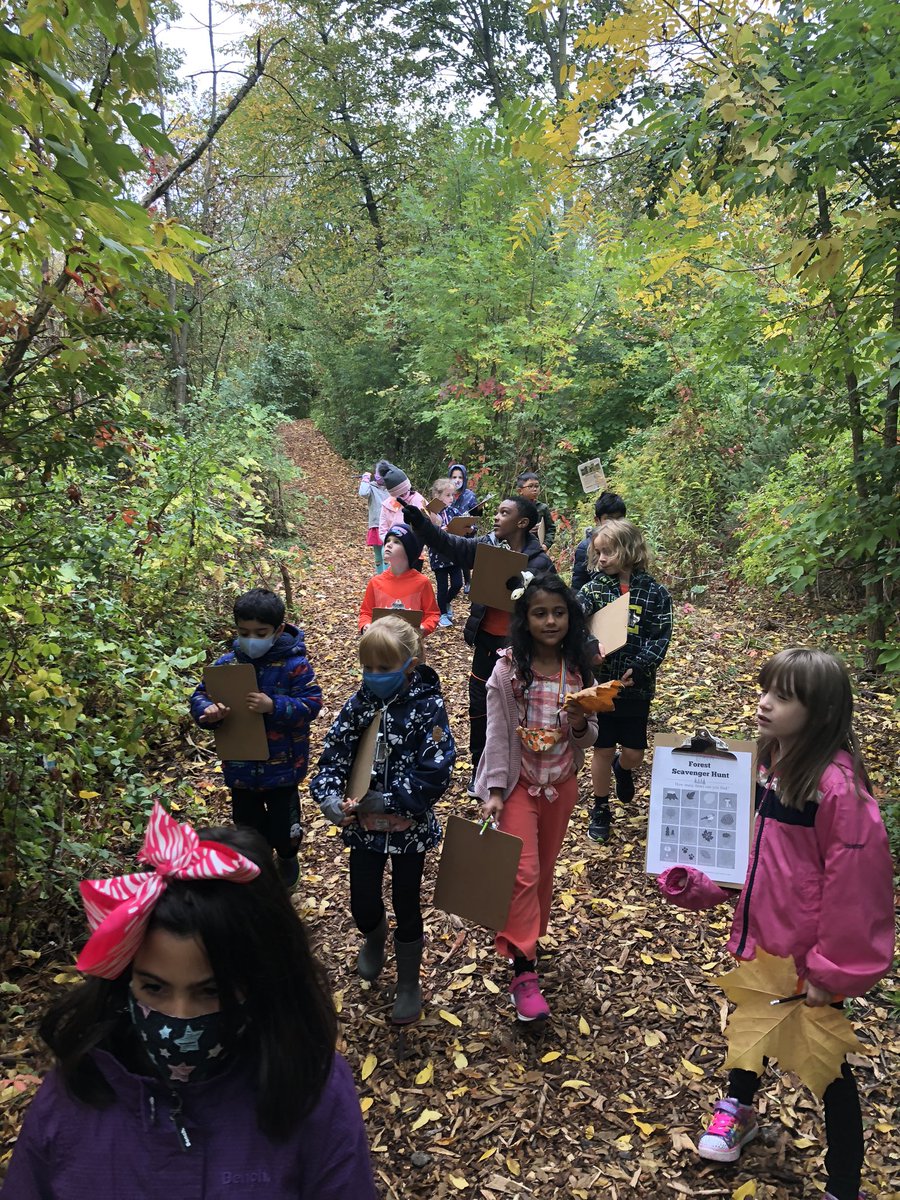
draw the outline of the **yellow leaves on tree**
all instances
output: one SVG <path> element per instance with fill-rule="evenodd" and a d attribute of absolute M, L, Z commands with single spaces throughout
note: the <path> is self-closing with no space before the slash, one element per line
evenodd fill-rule
<path fill-rule="evenodd" d="M 797 972 L 792 959 L 773 956 L 758 949 L 757 958 L 716 979 L 736 1008 L 727 1023 L 728 1055 L 725 1066 L 762 1073 L 764 1055 L 777 1060 L 782 1069 L 794 1072 L 820 1098 L 829 1084 L 839 1076 L 842 1062 L 848 1052 L 864 1052 L 847 1018 L 833 1007 L 810 1007 L 801 1000 L 773 1006 L 770 1001 L 792 996 L 797 990 Z"/>

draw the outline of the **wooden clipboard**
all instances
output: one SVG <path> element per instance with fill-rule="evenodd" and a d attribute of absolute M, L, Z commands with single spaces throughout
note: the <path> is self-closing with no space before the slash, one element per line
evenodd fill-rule
<path fill-rule="evenodd" d="M 434 905 L 442 910 L 493 930 L 503 930 L 507 920 L 523 844 L 521 838 L 489 828 L 481 833 L 482 826 L 452 814 L 447 821 L 433 899 Z"/>
<path fill-rule="evenodd" d="M 539 543 L 543 546 L 546 538 L 546 524 L 545 520 L 542 516 L 533 530 L 534 533 L 537 538 Z"/>
<path fill-rule="evenodd" d="M 655 735 L 645 866 L 654 875 L 672 866 L 694 867 L 724 887 L 742 887 L 745 877 L 755 817 L 755 774 L 756 742 L 720 739 L 701 728 L 694 735 L 662 734 Z"/>
<path fill-rule="evenodd" d="M 438 516 L 444 511 L 447 505 L 437 497 L 433 497 L 425 506 L 425 510 L 433 515 Z"/>
<path fill-rule="evenodd" d="M 263 714 L 250 711 L 247 707 L 246 698 L 248 694 L 259 690 L 256 669 L 249 662 L 206 666 L 203 673 L 204 685 L 211 700 L 229 707 L 232 712 L 219 724 L 213 727 L 217 755 L 224 761 L 265 761 L 270 757 Z"/>
<path fill-rule="evenodd" d="M 601 645 L 607 656 L 625 645 L 627 641 L 630 610 L 630 593 L 626 593 L 593 614 L 588 623 L 589 632 Z"/>
<path fill-rule="evenodd" d="M 470 600 L 502 611 L 513 612 L 514 602 L 511 598 L 510 592 L 522 584 L 521 574 L 528 566 L 528 555 L 479 542 L 476 548 L 470 591 Z"/>
<path fill-rule="evenodd" d="M 358 801 L 370 790 L 377 738 L 381 722 L 380 715 L 378 713 L 361 734 L 346 785 L 346 796 Z"/>
<path fill-rule="evenodd" d="M 477 528 L 477 521 L 474 517 L 462 515 L 452 518 L 444 528 L 446 532 L 459 536 L 466 536 L 472 531 Z"/>
<path fill-rule="evenodd" d="M 423 610 L 411 610 L 403 608 L 373 608 L 373 621 L 390 616 L 395 616 L 399 617 L 408 623 L 418 632 L 420 632 L 423 615 Z"/>

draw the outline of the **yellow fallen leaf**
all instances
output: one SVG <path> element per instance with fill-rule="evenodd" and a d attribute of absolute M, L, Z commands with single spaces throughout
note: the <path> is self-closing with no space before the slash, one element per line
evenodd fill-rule
<path fill-rule="evenodd" d="M 483 1153 L 477 1161 L 482 1162 L 493 1156 L 496 1152 L 496 1147 L 491 1147 Z"/>
<path fill-rule="evenodd" d="M 483 983 L 486 989 L 493 994 L 499 994 L 500 989 L 490 978 L 484 978 Z"/>
<path fill-rule="evenodd" d="M 334 993 L 333 998 L 336 1012 L 341 1014 L 343 1007 L 343 999 L 344 995 L 343 991 L 338 991 Z"/>
<path fill-rule="evenodd" d="M 550 1051 L 541 1057 L 541 1063 L 549 1063 L 554 1061 L 561 1057 L 562 1051 Z"/>
<path fill-rule="evenodd" d="M 703 1077 L 705 1073 L 703 1069 L 690 1061 L 686 1058 L 682 1056 L 681 1061 L 682 1066 L 691 1074 L 698 1077 Z M 762 1065 L 760 1062 L 760 1073 L 762 1073 Z"/>
<path fill-rule="evenodd" d="M 732 1200 L 749 1200 L 749 1198 L 756 1196 L 756 1180 L 751 1180 L 736 1189 L 732 1194 Z"/>
<path fill-rule="evenodd" d="M 461 1176 L 448 1175 L 448 1180 L 452 1186 L 460 1190 L 464 1189 L 469 1186 L 465 1178 Z"/>
<path fill-rule="evenodd" d="M 440 1120 L 441 1116 L 440 1111 L 425 1109 L 411 1126 L 411 1130 L 415 1131 L 421 1128 L 430 1121 Z"/>
<path fill-rule="evenodd" d="M 621 1015 L 623 1019 L 628 1018 L 636 1014 L 641 1010 L 639 1006 L 637 1006 L 629 1009 Z"/>
<path fill-rule="evenodd" d="M 373 1097 L 365 1097 L 360 1100 L 360 1105 L 362 1113 L 366 1113 L 373 1105 L 374 1101 Z"/>
<path fill-rule="evenodd" d="M 589 1036 L 591 1032 L 590 1026 L 584 1017 L 580 1015 L 578 1024 L 579 1032 L 585 1036 Z"/>
<path fill-rule="evenodd" d="M 444 1020 L 454 1027 L 461 1027 L 462 1023 L 460 1019 L 455 1015 L 445 1010 L 441 1009 L 438 1015 Z"/>
<path fill-rule="evenodd" d="M 364 1060 L 361 1070 L 361 1078 L 364 1082 L 372 1073 L 377 1065 L 377 1057 L 373 1054 L 370 1053 Z"/>
<path fill-rule="evenodd" d="M 728 1052 L 725 1067 L 762 1072 L 764 1055 L 775 1058 L 783 1070 L 794 1072 L 820 1099 L 830 1083 L 839 1076 L 845 1054 L 865 1052 L 843 1012 L 831 1007 L 809 1007 L 801 1001 L 773 1006 L 770 1000 L 793 996 L 797 987 L 797 974 L 793 958 L 781 958 L 757 949 L 756 957 L 716 980 L 736 1007 L 727 1023 Z"/>
<path fill-rule="evenodd" d="M 654 1125 L 645 1123 L 638 1120 L 636 1117 L 632 1116 L 632 1120 L 643 1136 L 647 1137 L 651 1136 L 654 1131 L 655 1127 Z"/>
<path fill-rule="evenodd" d="M 561 1086 L 565 1088 L 577 1088 L 589 1086 L 586 1081 L 576 1079 L 572 1080 L 567 1080 L 563 1082 Z"/>
<path fill-rule="evenodd" d="M 75 984 L 81 982 L 81 976 L 71 971 L 66 971 L 56 974 L 53 978 L 53 982 L 57 984 Z"/>
<path fill-rule="evenodd" d="M 422 1085 L 430 1082 L 433 1078 L 434 1071 L 433 1066 L 433 1062 L 429 1061 L 427 1065 L 423 1069 L 419 1071 L 415 1077 L 415 1083 L 418 1085 Z"/>
<path fill-rule="evenodd" d="M 661 1044 L 662 1039 L 658 1033 L 652 1030 L 646 1032 L 644 1035 L 644 1039 L 645 1045 L 651 1048 L 655 1048 Z"/>
<path fill-rule="evenodd" d="M 456 1052 L 453 1059 L 454 1065 L 457 1069 L 462 1070 L 468 1066 L 468 1060 L 465 1054 L 461 1052 Z"/>
<path fill-rule="evenodd" d="M 87 800 L 98 798 L 101 794 L 99 792 L 88 790 L 82 790 L 78 792 L 79 798 Z"/>
<path fill-rule="evenodd" d="M 640 956 L 641 962 L 645 965 L 652 966 L 654 961 L 651 955 L 645 953 L 641 953 Z"/>
<path fill-rule="evenodd" d="M 613 1144 L 619 1151 L 627 1152 L 632 1150 L 632 1135 L 627 1134 L 621 1136 L 614 1140 Z"/>
<path fill-rule="evenodd" d="M 519 1163 L 511 1157 L 506 1157 L 506 1164 L 507 1168 L 512 1175 L 518 1177 L 521 1169 Z"/>

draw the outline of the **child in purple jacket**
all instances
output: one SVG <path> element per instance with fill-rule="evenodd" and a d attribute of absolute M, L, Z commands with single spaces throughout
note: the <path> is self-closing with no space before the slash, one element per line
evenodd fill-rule
<path fill-rule="evenodd" d="M 278 868 L 285 885 L 292 890 L 299 876 L 298 853 L 302 838 L 298 785 L 307 773 L 309 754 L 309 726 L 322 707 L 322 694 L 306 654 L 303 631 L 285 621 L 285 604 L 278 595 L 266 589 L 254 589 L 238 597 L 233 608 L 237 632 L 232 651 L 218 658 L 215 664 L 253 663 L 258 686 L 245 697 L 248 710 L 263 714 L 270 757 L 263 761 L 223 760 L 224 780 L 231 790 L 233 821 L 259 831 L 277 853 Z M 208 728 L 218 724 L 229 714 L 226 706 L 212 702 L 202 681 L 191 696 L 191 712 L 198 724 Z"/>
<path fill-rule="evenodd" d="M 92 934 L 76 965 L 87 975 L 46 1013 L 39 1031 L 58 1060 L 28 1109 L 2 1192 L 3 1200 L 181 1200 L 229 1200 L 252 1193 L 274 1200 L 375 1200 L 376 1195 L 358 1098 L 346 1062 L 335 1052 L 337 1020 L 330 988 L 309 947 L 307 936 L 258 833 L 234 827 L 198 830 L 177 823 L 156 804 L 140 857 L 153 870 L 80 885 Z"/>
<path fill-rule="evenodd" d="M 894 944 L 893 866 L 888 841 L 877 801 L 872 796 L 852 725 L 853 697 L 848 670 L 832 655 L 813 649 L 791 648 L 774 655 L 760 668 L 758 708 L 760 781 L 756 821 L 746 879 L 736 910 L 727 949 L 738 959 L 753 959 L 758 948 L 778 957 L 795 959 L 799 992 L 809 1006 L 820 1007 L 863 994 L 891 969 Z M 823 1097 L 827 1139 L 825 1200 L 857 1200 L 864 1157 L 863 1126 L 857 1086 L 850 1066 L 845 1060 L 840 1074 L 826 1089 Z M 732 1069 L 726 1097 L 716 1103 L 713 1118 L 697 1145 L 701 1158 L 733 1163 L 759 1131 L 753 1100 L 761 1079 L 750 1070 Z M 676 865 L 660 875 L 659 886 L 668 900 L 694 911 L 720 904 L 729 894 L 696 869 Z"/>

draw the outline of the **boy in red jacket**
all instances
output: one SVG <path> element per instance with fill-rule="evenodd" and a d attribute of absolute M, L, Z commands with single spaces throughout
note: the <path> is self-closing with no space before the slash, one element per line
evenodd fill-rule
<path fill-rule="evenodd" d="M 398 523 L 391 526 L 384 540 L 383 555 L 387 569 L 369 580 L 360 610 L 359 627 L 361 633 L 372 623 L 374 608 L 418 610 L 422 611 L 421 633 L 426 636 L 436 628 L 440 615 L 432 585 L 421 573 L 422 544 L 407 524 Z"/>

